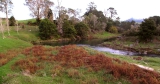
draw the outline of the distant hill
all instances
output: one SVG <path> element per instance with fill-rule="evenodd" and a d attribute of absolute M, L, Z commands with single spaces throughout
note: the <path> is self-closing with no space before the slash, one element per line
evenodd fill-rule
<path fill-rule="evenodd" d="M 137 19 L 131 18 L 125 21 L 127 21 L 132 22 L 130 21 L 135 21 L 136 23 L 140 23 L 144 20 L 142 19 Z"/>

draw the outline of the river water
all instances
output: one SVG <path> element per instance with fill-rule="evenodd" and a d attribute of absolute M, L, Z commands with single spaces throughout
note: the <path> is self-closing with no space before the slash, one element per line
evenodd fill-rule
<path fill-rule="evenodd" d="M 123 50 L 118 50 L 107 47 L 100 46 L 99 44 L 104 43 L 102 42 L 106 41 L 106 39 L 91 39 L 93 40 L 88 40 L 74 41 L 67 41 L 53 42 L 44 42 L 40 44 L 44 45 L 57 46 L 62 46 L 72 44 L 74 44 L 78 46 L 86 46 L 98 51 L 107 52 L 112 54 L 121 55 L 136 56 L 143 56 L 156 57 L 160 57 L 160 55 L 152 54 L 140 54 L 136 52 L 127 51 Z"/>

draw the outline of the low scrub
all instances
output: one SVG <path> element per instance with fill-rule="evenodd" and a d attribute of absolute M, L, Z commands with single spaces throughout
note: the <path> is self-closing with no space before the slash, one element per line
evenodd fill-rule
<path fill-rule="evenodd" d="M 130 29 L 124 32 L 122 35 L 127 36 L 138 36 L 138 28 L 133 28 L 135 29 Z"/>

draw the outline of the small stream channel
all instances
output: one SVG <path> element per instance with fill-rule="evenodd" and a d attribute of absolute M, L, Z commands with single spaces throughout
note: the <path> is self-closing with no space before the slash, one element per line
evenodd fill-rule
<path fill-rule="evenodd" d="M 104 41 L 108 41 L 108 39 L 91 39 L 93 40 L 88 40 L 74 41 L 68 41 L 54 42 L 44 42 L 40 44 L 44 45 L 57 46 L 62 46 L 72 44 L 74 44 L 78 46 L 86 46 L 98 51 L 107 52 L 112 54 L 121 55 L 136 56 L 141 56 L 156 57 L 160 57 L 160 55 L 152 54 L 140 54 L 136 52 L 127 51 L 123 50 L 118 50 L 107 47 L 100 46 L 97 44 L 100 44 L 104 42 Z M 112 38 L 111 40 L 113 40 Z"/>

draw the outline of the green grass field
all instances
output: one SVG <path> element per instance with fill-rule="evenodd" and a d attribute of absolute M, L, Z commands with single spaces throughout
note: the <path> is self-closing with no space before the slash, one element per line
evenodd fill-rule
<path fill-rule="evenodd" d="M 1 33 L 0 36 L 0 52 L 4 52 L 8 50 L 20 48 L 24 48 L 28 46 L 32 46 L 31 41 L 35 41 L 39 40 L 38 33 L 38 28 L 35 26 L 25 26 L 25 27 L 24 29 L 19 26 L 19 30 L 17 33 L 16 28 L 15 26 L 11 26 L 10 29 L 10 37 L 8 34 L 7 29 L 4 33 L 5 38 L 3 40 L 2 35 Z"/>
<path fill-rule="evenodd" d="M 93 34 L 94 38 L 104 39 L 114 37 L 118 36 L 120 34 L 114 34 L 107 32 L 103 32 L 99 33 Z"/>
<path fill-rule="evenodd" d="M 20 48 L 24 48 L 32 45 L 31 43 L 26 42 L 22 40 L 10 38 L 9 39 L 8 37 L 4 39 L 0 38 L 0 52 L 6 52 L 8 50 Z"/>
<path fill-rule="evenodd" d="M 27 24 L 29 22 L 33 22 L 31 23 L 36 22 L 36 19 L 28 19 L 26 20 L 19 20 L 18 23 L 22 23 Z"/>

